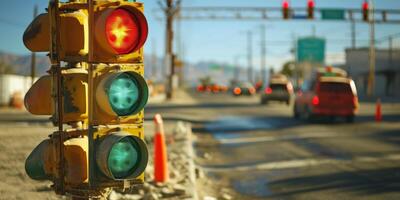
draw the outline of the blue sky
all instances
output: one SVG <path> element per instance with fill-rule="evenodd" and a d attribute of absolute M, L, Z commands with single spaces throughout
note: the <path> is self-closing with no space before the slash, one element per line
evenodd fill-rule
<path fill-rule="evenodd" d="M 258 66 L 260 55 L 260 33 L 259 28 L 261 24 L 265 24 L 267 28 L 267 65 L 280 68 L 281 63 L 291 58 L 290 50 L 293 38 L 311 35 L 314 26 L 316 35 L 327 39 L 327 63 L 344 61 L 343 50 L 350 45 L 350 24 L 346 22 L 314 22 L 299 20 L 291 20 L 289 21 L 195 21 L 184 21 L 181 25 L 182 29 L 181 33 L 183 41 L 185 59 L 190 62 L 207 61 L 215 61 L 229 63 L 234 63 L 233 56 L 240 56 L 239 63 L 246 65 L 246 36 L 244 32 L 250 29 L 254 31 L 254 40 L 253 49 L 255 66 Z M 2 2 L 0 9 L 0 21 L 1 27 L 0 50 L 20 54 L 28 54 L 29 52 L 24 46 L 22 40 L 22 34 L 32 19 L 33 8 L 36 3 L 39 7 L 39 12 L 44 12 L 49 0 L 13 0 Z M 152 53 L 155 45 L 157 54 L 161 57 L 164 51 L 164 21 L 157 21 L 155 12 L 159 7 L 156 0 L 142 0 L 145 4 L 145 12 L 150 28 L 148 40 L 145 47 L 146 53 Z M 238 6 L 261 7 L 269 6 L 278 7 L 282 4 L 280 0 L 182 0 L 184 6 Z M 351 8 L 360 8 L 363 0 L 316 0 L 316 7 Z M 400 32 L 400 24 L 395 25 L 377 25 L 377 39 L 391 34 Z M 357 43 L 364 46 L 368 44 L 368 26 L 361 22 L 357 27 Z M 375 7 L 382 9 L 393 8 L 400 8 L 400 0 L 375 0 Z M 306 6 L 306 0 L 291 0 L 291 5 L 295 7 L 302 7 Z M 383 48 L 388 43 L 382 43 Z M 396 45 L 398 46 L 398 39 Z"/>

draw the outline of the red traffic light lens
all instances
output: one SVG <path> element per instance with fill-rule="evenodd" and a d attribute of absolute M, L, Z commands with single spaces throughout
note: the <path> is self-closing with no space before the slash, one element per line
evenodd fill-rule
<path fill-rule="evenodd" d="M 369 3 L 366 1 L 364 1 L 362 6 L 363 10 L 368 10 L 369 8 Z"/>
<path fill-rule="evenodd" d="M 282 7 L 285 9 L 288 9 L 289 8 L 289 4 L 288 0 L 284 0 L 283 3 Z"/>
<path fill-rule="evenodd" d="M 315 6 L 315 4 L 314 0 L 308 0 L 308 8 L 314 8 Z"/>
<path fill-rule="evenodd" d="M 127 10 L 119 8 L 115 10 L 107 17 L 106 22 L 105 28 L 107 40 L 110 46 L 119 54 L 126 54 L 136 50 L 139 44 L 141 31 L 140 28 L 139 23 L 134 15 Z"/>

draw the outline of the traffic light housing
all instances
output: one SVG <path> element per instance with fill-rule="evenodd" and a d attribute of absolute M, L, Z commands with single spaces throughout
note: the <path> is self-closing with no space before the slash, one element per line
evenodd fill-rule
<path fill-rule="evenodd" d="M 144 140 L 143 124 L 144 120 L 144 108 L 149 96 L 148 87 L 144 77 L 143 46 L 147 38 L 148 30 L 146 19 L 143 14 L 143 4 L 121 1 L 114 4 L 104 4 L 100 3 L 94 7 L 94 21 L 95 27 L 93 38 L 94 42 L 92 63 L 96 63 L 95 67 L 92 72 L 93 88 L 93 110 L 91 123 L 93 127 L 93 135 L 88 139 L 93 141 L 92 158 L 90 163 L 91 185 L 100 186 L 122 187 L 136 183 L 142 183 L 144 179 L 144 171 L 148 161 L 148 152 Z"/>
<path fill-rule="evenodd" d="M 101 63 L 132 63 L 143 62 L 143 46 L 147 38 L 148 32 L 148 26 L 146 18 L 143 13 L 143 3 L 120 1 L 98 1 L 94 7 L 94 14 L 93 49 L 93 60 L 90 62 Z M 65 3 L 60 9 L 66 13 L 60 14 L 60 28 L 59 55 L 60 60 L 68 62 L 88 62 L 89 56 L 89 35 L 88 14 L 87 10 L 74 8 L 78 4 L 70 3 Z M 33 52 L 49 52 L 51 44 L 50 39 L 50 17 L 49 13 L 44 13 L 36 17 L 23 34 L 23 40 L 26 47 Z"/>
<path fill-rule="evenodd" d="M 366 1 L 364 1 L 362 5 L 363 21 L 368 22 L 369 20 L 369 14 L 370 10 L 369 7 L 369 3 Z"/>
<path fill-rule="evenodd" d="M 284 19 L 289 19 L 291 17 L 289 2 L 288 0 L 283 0 L 282 7 L 283 20 Z"/>
<path fill-rule="evenodd" d="M 86 122 L 88 118 L 88 74 L 86 70 L 78 68 L 70 68 L 62 71 L 62 87 L 64 96 L 62 104 L 63 112 L 63 123 L 80 122 Z M 31 114 L 38 115 L 52 115 L 55 123 L 57 119 L 54 102 L 52 97 L 55 92 L 52 86 L 54 86 L 54 81 L 51 75 L 46 75 L 39 78 L 28 91 L 25 96 L 24 103 L 26 108 Z"/>
<path fill-rule="evenodd" d="M 143 13 L 143 4 L 139 3 L 119 2 L 116 5 L 104 7 L 101 4 L 95 7 L 95 28 L 94 59 L 95 62 L 110 63 L 132 63 L 143 62 L 143 52 L 142 47 L 147 39 L 148 29 L 147 21 Z"/>
<path fill-rule="evenodd" d="M 109 0 L 111 1 L 94 1 L 91 7 L 89 3 L 75 2 L 49 4 L 49 13 L 44 13 L 35 18 L 24 33 L 23 42 L 28 49 L 34 52 L 49 52 L 52 65 L 48 75 L 41 77 L 25 95 L 25 106 L 30 113 L 40 115 L 52 115 L 51 120 L 60 128 L 37 146 L 27 158 L 25 168 L 29 177 L 36 180 L 53 180 L 56 193 L 82 195 L 84 190 L 90 196 L 95 191 L 100 191 L 112 187 L 125 188 L 144 182 L 144 173 L 148 160 L 148 152 L 144 139 L 144 108 L 149 97 L 147 84 L 144 78 L 144 59 L 143 46 L 147 38 L 148 26 L 143 11 L 143 3 Z M 64 128 L 65 123 L 70 126 Z"/>
<path fill-rule="evenodd" d="M 313 0 L 308 0 L 307 3 L 307 18 L 310 19 L 314 19 L 314 15 L 315 1 Z"/>
<path fill-rule="evenodd" d="M 60 40 L 59 47 L 60 51 L 58 52 L 60 60 L 71 62 L 83 61 L 87 59 L 88 51 L 88 19 L 87 12 L 83 10 L 77 10 L 77 11 L 60 14 Z M 49 13 L 44 13 L 36 17 L 24 32 L 23 37 L 23 42 L 28 49 L 33 52 L 49 52 L 51 44 L 50 37 L 50 17 Z"/>

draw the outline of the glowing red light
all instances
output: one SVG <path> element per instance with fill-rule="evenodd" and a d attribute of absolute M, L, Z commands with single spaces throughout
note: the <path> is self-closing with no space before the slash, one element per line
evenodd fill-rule
<path fill-rule="evenodd" d="M 202 92 L 200 91 L 204 91 L 204 86 L 202 85 L 198 85 L 197 90 L 197 91 Z"/>
<path fill-rule="evenodd" d="M 315 4 L 314 0 L 308 0 L 308 8 L 314 8 Z"/>
<path fill-rule="evenodd" d="M 362 6 L 363 10 L 368 10 L 369 9 L 369 5 L 367 1 L 364 1 Z"/>
<path fill-rule="evenodd" d="M 288 0 L 284 0 L 283 3 L 283 7 L 284 9 L 288 9 L 289 8 L 289 4 Z"/>
<path fill-rule="evenodd" d="M 269 87 L 265 89 L 265 94 L 271 94 L 272 93 L 272 89 Z"/>
<path fill-rule="evenodd" d="M 233 92 L 236 96 L 237 95 L 241 94 L 241 89 L 237 87 L 233 90 Z"/>
<path fill-rule="evenodd" d="M 119 54 L 125 54 L 129 53 L 134 50 L 137 46 L 139 42 L 140 38 L 140 32 L 137 20 L 131 13 L 124 9 L 117 9 L 111 13 L 107 18 L 105 28 L 107 40 L 111 47 Z"/>
<path fill-rule="evenodd" d="M 253 87 L 249 89 L 250 94 L 254 94 L 256 92 L 255 87 L 254 89 Z"/>
<path fill-rule="evenodd" d="M 319 100 L 318 96 L 314 96 L 312 100 L 312 104 L 316 106 L 317 105 L 319 104 Z"/>

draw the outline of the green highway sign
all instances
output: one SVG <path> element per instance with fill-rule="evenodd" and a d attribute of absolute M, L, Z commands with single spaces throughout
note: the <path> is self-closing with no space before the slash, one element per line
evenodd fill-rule
<path fill-rule="evenodd" d="M 345 11 L 342 9 L 321 9 L 321 15 L 323 20 L 345 20 Z"/>
<path fill-rule="evenodd" d="M 301 62 L 324 63 L 325 57 L 325 39 L 318 38 L 314 37 L 305 37 L 307 38 L 302 38 L 298 40 L 297 61 Z"/>

